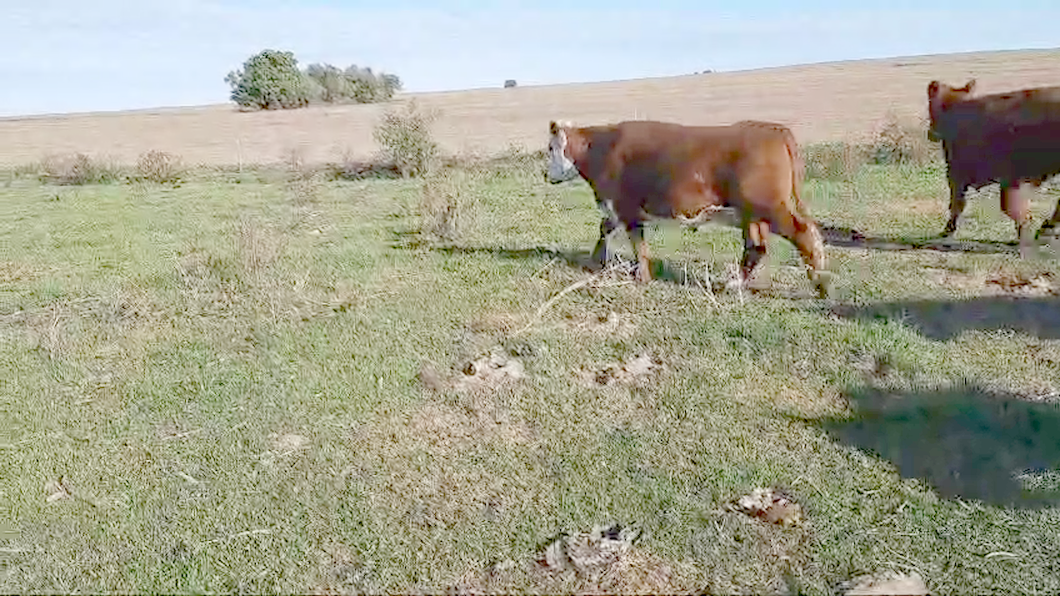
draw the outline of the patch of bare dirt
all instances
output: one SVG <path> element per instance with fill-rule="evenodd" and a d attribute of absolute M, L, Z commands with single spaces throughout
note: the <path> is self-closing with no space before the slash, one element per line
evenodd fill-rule
<path fill-rule="evenodd" d="M 985 293 L 995 295 L 1042 296 L 1060 294 L 1060 284 L 1051 272 L 997 271 L 992 272 L 954 269 L 943 267 L 927 267 L 923 270 L 934 285 L 960 290 Z"/>
<path fill-rule="evenodd" d="M 756 488 L 751 494 L 740 497 L 732 506 L 734 510 L 770 523 L 785 526 L 794 526 L 800 524 L 803 518 L 802 508 L 790 496 L 775 488 Z"/>
<path fill-rule="evenodd" d="M 925 267 L 924 272 L 934 285 L 960 290 L 978 290 L 982 289 L 985 283 L 985 275 L 942 267 Z"/>
<path fill-rule="evenodd" d="M 1058 293 L 1058 282 L 1050 272 L 1030 273 L 1005 271 L 996 273 L 986 278 L 985 283 L 989 286 L 995 286 L 1006 293 L 1033 296 L 1054 295 Z"/>
<path fill-rule="evenodd" d="M 271 433 L 269 437 L 270 446 L 273 451 L 280 454 L 292 452 L 300 450 L 306 447 L 309 441 L 306 437 L 293 433 Z"/>
<path fill-rule="evenodd" d="M 664 369 L 665 365 L 662 359 L 648 352 L 644 352 L 624 362 L 607 364 L 600 366 L 580 369 L 577 374 L 582 383 L 591 386 L 607 386 L 617 384 L 643 384 L 651 377 Z"/>
<path fill-rule="evenodd" d="M 457 407 L 439 403 L 428 403 L 415 411 L 409 420 L 407 430 L 410 435 L 425 443 L 434 450 L 441 452 L 468 447 L 474 444 L 496 440 L 509 444 L 525 444 L 533 440 L 533 432 L 526 424 L 513 418 L 507 410 L 495 404 L 489 404 L 482 400 L 469 400 Z"/>
<path fill-rule="evenodd" d="M 568 315 L 565 325 L 568 329 L 576 332 L 610 337 L 623 338 L 631 336 L 636 329 L 636 325 L 631 314 L 610 311 L 605 314 L 582 313 L 578 315 Z"/>
<path fill-rule="evenodd" d="M 530 584 L 535 591 L 562 594 L 663 594 L 687 592 L 695 587 L 682 579 L 680 569 L 664 560 L 645 551 L 636 544 L 640 532 L 615 524 L 596 526 L 589 531 L 561 535 L 544 546 L 533 561 L 516 562 L 508 560 L 492 565 L 485 570 L 468 569 L 449 591 L 459 594 L 479 594 L 520 591 L 520 584 Z"/>
<path fill-rule="evenodd" d="M 46 494 L 45 501 L 51 503 L 58 501 L 70 499 L 72 497 L 70 488 L 64 476 L 61 476 L 57 479 L 48 481 L 45 485 L 44 489 Z"/>
<path fill-rule="evenodd" d="M 931 593 L 921 577 L 915 573 L 909 575 L 892 571 L 886 571 L 880 573 L 860 576 L 839 586 L 845 596 L 925 596 Z"/>
<path fill-rule="evenodd" d="M 0 283 L 6 284 L 30 281 L 38 277 L 39 271 L 35 268 L 25 263 L 21 263 L 16 261 L 0 261 Z"/>
<path fill-rule="evenodd" d="M 464 363 L 457 372 L 445 376 L 429 363 L 423 363 L 419 373 L 419 378 L 423 386 L 433 391 L 455 390 L 494 391 L 503 386 L 518 382 L 526 376 L 525 369 L 520 359 L 511 355 L 501 347 L 495 346 L 486 352 Z"/>

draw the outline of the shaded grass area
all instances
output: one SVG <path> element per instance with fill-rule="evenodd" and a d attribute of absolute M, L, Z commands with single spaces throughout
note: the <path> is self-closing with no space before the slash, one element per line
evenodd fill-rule
<path fill-rule="evenodd" d="M 814 301 L 794 249 L 780 239 L 771 240 L 767 291 L 746 297 L 704 291 L 703 270 L 719 279 L 740 254 L 739 231 L 713 224 L 697 232 L 664 225 L 648 235 L 661 281 L 638 288 L 621 271 L 592 275 L 581 268 L 598 232 L 598 217 L 585 184 L 544 185 L 538 170 L 514 168 L 455 171 L 461 225 L 446 242 L 423 236 L 423 187 L 419 181 L 326 181 L 279 172 L 275 180 L 186 180 L 180 185 L 49 187 L 21 179 L 0 192 L 0 429 L 0 509 L 12 528 L 0 536 L 0 585 L 8 591 L 235 592 L 436 592 L 451 588 L 557 592 L 589 589 L 583 578 L 550 577 L 532 563 L 552 537 L 613 521 L 643 530 L 635 566 L 609 584 L 618 591 L 823 592 L 854 575 L 882 569 L 919 572 L 935 592 L 1054 592 L 1060 587 L 1058 513 L 1060 344 L 1048 329 L 1056 261 L 1019 262 L 1005 246 L 1011 231 L 992 198 L 973 199 L 959 237 L 998 247 L 996 251 L 875 250 L 854 244 L 828 247 L 837 281 L 835 301 Z M 929 238 L 943 224 L 945 181 L 934 169 L 867 167 L 846 183 L 812 180 L 805 195 L 816 215 L 831 224 L 902 243 Z M 806 522 L 796 527 L 771 526 L 728 510 L 726 504 L 760 486 L 782 486 L 806 509 Z M 484 387 L 458 388 L 466 363 L 492 349 L 520 362 L 524 376 Z M 598 370 L 649 352 L 660 366 L 635 382 L 600 383 Z M 989 324 L 979 324 L 960 305 L 994 300 Z M 1034 286 L 994 283 L 998 277 L 1046 280 Z M 579 281 L 582 285 L 540 310 L 550 299 Z M 1051 208 L 1044 192 L 1034 213 Z"/>

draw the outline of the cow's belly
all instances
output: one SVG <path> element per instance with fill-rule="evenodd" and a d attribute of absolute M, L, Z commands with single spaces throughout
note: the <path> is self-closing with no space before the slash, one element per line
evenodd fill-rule
<path fill-rule="evenodd" d="M 725 201 L 710 190 L 702 188 L 681 192 L 673 192 L 657 197 L 648 198 L 644 205 L 644 215 L 651 219 L 659 220 L 663 219 L 676 220 L 683 224 L 693 226 L 715 221 L 731 219 L 735 210 L 725 205 Z"/>

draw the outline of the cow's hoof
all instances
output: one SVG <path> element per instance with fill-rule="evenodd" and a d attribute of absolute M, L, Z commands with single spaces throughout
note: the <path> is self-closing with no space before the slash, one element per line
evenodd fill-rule
<path fill-rule="evenodd" d="M 832 276 L 831 272 L 825 271 L 821 271 L 810 277 L 820 299 L 827 299 L 830 293 L 832 282 Z"/>

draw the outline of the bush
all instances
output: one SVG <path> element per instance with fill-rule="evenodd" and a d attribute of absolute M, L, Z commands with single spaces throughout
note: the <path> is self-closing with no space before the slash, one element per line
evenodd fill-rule
<path fill-rule="evenodd" d="M 84 153 L 78 153 L 73 155 L 49 155 L 42 160 L 40 169 L 39 178 L 42 182 L 60 185 L 72 185 L 105 184 L 117 182 L 123 177 L 121 171 L 115 164 L 99 159 L 94 160 Z"/>
<path fill-rule="evenodd" d="M 517 84 L 516 80 L 512 79 L 507 79 L 504 84 L 504 88 L 513 88 L 517 86 Z"/>
<path fill-rule="evenodd" d="M 423 176 L 432 172 L 439 158 L 439 150 L 430 129 L 437 114 L 421 112 L 415 102 L 409 102 L 404 111 L 392 110 L 383 114 L 373 132 L 374 139 L 380 148 L 381 160 L 397 167 L 403 177 Z"/>
<path fill-rule="evenodd" d="M 271 109 L 286 109 L 303 107 L 308 105 L 313 89 L 310 80 L 297 66 L 297 60 L 290 51 L 265 50 L 248 59 L 244 64 L 242 70 L 230 72 L 225 79 L 232 89 L 231 100 L 244 108 Z"/>
<path fill-rule="evenodd" d="M 136 171 L 139 179 L 160 184 L 174 184 L 179 182 L 185 172 L 181 158 L 176 155 L 156 150 L 152 150 L 140 155 L 136 165 Z"/>
<path fill-rule="evenodd" d="M 475 174 L 465 170 L 446 170 L 432 173 L 425 178 L 422 187 L 421 201 L 418 206 L 419 225 L 416 232 L 425 240 L 456 241 L 468 226 L 473 215 L 473 194 L 471 190 L 474 185 Z"/>
<path fill-rule="evenodd" d="M 807 145 L 804 150 L 804 158 L 806 170 L 806 177 L 830 180 L 849 181 L 868 160 L 864 149 L 852 143 L 840 141 Z"/>
<path fill-rule="evenodd" d="M 876 133 L 870 149 L 870 159 L 873 163 L 887 165 L 927 165 L 939 159 L 938 144 L 930 142 L 926 137 L 927 125 L 924 120 L 902 119 L 892 112 L 887 115 Z"/>

